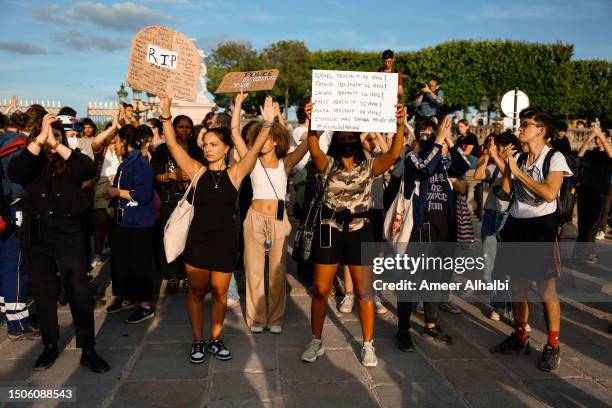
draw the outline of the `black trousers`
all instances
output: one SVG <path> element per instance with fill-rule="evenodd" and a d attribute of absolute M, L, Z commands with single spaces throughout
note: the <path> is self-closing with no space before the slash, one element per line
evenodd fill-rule
<path fill-rule="evenodd" d="M 77 347 L 83 348 L 93 345 L 95 341 L 93 302 L 88 286 L 86 270 L 85 251 L 80 219 L 45 215 L 34 220 L 26 216 L 20 231 L 21 242 L 29 267 L 32 290 L 37 306 L 38 319 L 44 345 L 59 343 L 59 330 L 57 308 L 56 266 L 60 274 L 70 307 L 76 334 Z"/>
<path fill-rule="evenodd" d="M 578 231 L 577 242 L 594 242 L 599 226 L 601 211 L 602 207 L 604 206 L 606 197 L 601 194 L 595 189 L 579 189 L 577 195 L 578 217 Z"/>
<path fill-rule="evenodd" d="M 113 231 L 113 236 L 111 258 L 111 267 L 113 295 L 135 302 L 141 302 L 151 301 L 153 297 L 154 277 L 153 252 L 152 238 L 153 228 L 133 228 L 121 227 L 115 224 Z"/>

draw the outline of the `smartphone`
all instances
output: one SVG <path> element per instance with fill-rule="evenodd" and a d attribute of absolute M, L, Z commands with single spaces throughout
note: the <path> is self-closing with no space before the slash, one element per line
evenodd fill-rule
<path fill-rule="evenodd" d="M 282 221 L 284 218 L 285 204 L 284 200 L 278 200 L 277 210 L 276 215 L 276 219 L 280 221 Z"/>
<path fill-rule="evenodd" d="M 320 229 L 320 247 L 323 248 L 331 248 L 331 228 L 332 228 L 329 220 L 321 220 Z"/>

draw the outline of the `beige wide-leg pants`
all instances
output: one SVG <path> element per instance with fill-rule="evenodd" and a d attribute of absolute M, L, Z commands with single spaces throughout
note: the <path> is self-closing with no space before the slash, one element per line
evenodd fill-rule
<path fill-rule="evenodd" d="M 244 224 L 244 260 L 246 279 L 246 321 L 249 327 L 257 326 L 265 329 L 275 325 L 282 326 L 283 322 L 286 303 L 286 294 L 287 250 L 288 240 L 291 230 L 291 225 L 285 212 L 283 221 L 277 220 L 275 216 L 267 215 L 249 208 Z M 268 238 L 271 242 L 269 253 L 269 289 L 267 299 L 265 293 L 264 271 L 265 267 L 265 242 Z"/>

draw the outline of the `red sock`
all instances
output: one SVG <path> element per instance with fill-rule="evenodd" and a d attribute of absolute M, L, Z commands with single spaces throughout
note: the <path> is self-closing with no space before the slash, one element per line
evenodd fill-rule
<path fill-rule="evenodd" d="M 548 338 L 548 342 L 553 348 L 557 348 L 558 346 L 558 340 L 560 332 L 558 331 L 549 331 Z"/>
<path fill-rule="evenodd" d="M 526 328 L 527 324 L 528 323 L 524 322 L 515 321 L 515 333 L 521 342 L 522 343 L 524 343 L 527 337 L 527 333 Z"/>

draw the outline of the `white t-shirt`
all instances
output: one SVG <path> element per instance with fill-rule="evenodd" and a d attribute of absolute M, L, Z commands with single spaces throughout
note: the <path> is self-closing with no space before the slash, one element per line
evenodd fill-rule
<path fill-rule="evenodd" d="M 555 212 L 557 208 L 557 204 L 556 199 L 549 203 L 538 197 L 521 183 L 516 178 L 513 187 L 513 193 L 515 198 L 510 211 L 510 215 L 515 218 L 534 218 L 550 214 Z M 543 166 L 546 156 L 551 147 L 545 146 L 537 159 L 531 166 L 527 167 L 526 163 L 521 165 L 521 170 L 526 173 L 534 180 L 539 183 L 544 183 Z M 565 172 L 564 176 L 568 177 L 573 175 L 562 153 L 556 152 L 551 159 L 549 168 L 549 172 L 560 171 Z M 517 161 L 520 154 L 517 154 Z"/>
<path fill-rule="evenodd" d="M 485 202 L 484 209 L 502 212 L 506 211 L 509 204 L 509 202 L 500 200 L 493 192 L 494 187 L 500 185 L 503 175 L 501 171 L 498 171 L 494 180 L 491 180 L 497 168 L 497 165 L 492 163 L 487 166 L 485 172 L 486 178 L 489 182 L 489 189 L 487 198 Z"/>
<path fill-rule="evenodd" d="M 121 163 L 121 159 L 117 156 L 114 150 L 107 149 L 102 166 L 100 174 L 101 177 L 113 177 L 116 175 L 118 167 Z"/>

